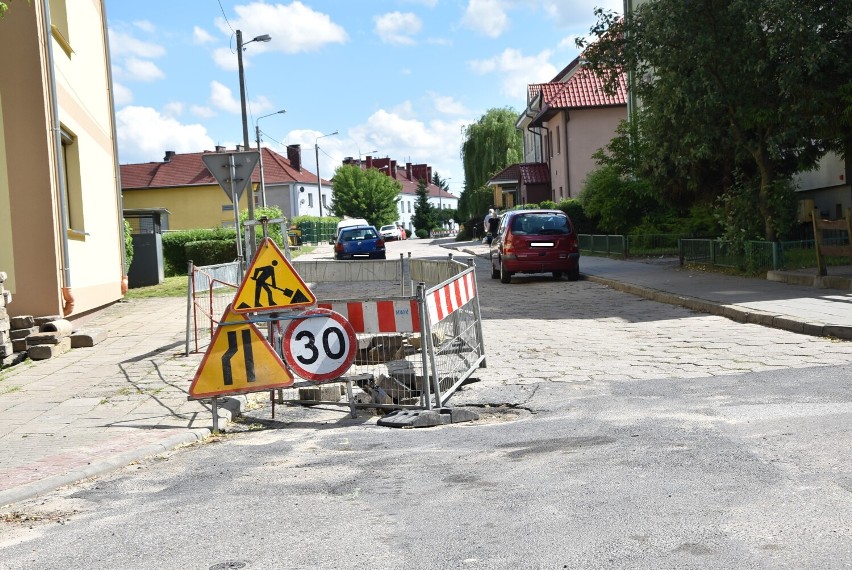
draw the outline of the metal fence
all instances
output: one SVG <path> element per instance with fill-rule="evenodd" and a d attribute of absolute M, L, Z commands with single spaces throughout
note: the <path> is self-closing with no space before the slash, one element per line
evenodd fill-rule
<path fill-rule="evenodd" d="M 208 346 L 220 318 L 228 304 L 230 304 L 243 277 L 240 263 L 236 262 L 207 266 L 195 266 L 190 260 L 188 270 L 187 305 L 185 354 L 202 350 Z"/>
<path fill-rule="evenodd" d="M 333 238 L 336 230 L 336 222 L 302 222 L 297 225 L 300 235 L 301 242 L 306 244 L 315 243 L 326 243 Z"/>
<path fill-rule="evenodd" d="M 679 240 L 687 236 L 679 234 L 642 234 L 620 235 L 578 234 L 578 242 L 581 251 L 594 254 L 618 255 L 623 256 L 678 255 L 679 251 Z"/>
<path fill-rule="evenodd" d="M 278 390 L 277 402 L 350 406 L 353 416 L 358 408 L 389 410 L 407 408 L 429 409 L 443 406 L 449 397 L 477 367 L 486 365 L 473 260 L 462 264 L 449 256 L 444 260 L 417 260 L 402 257 L 398 260 L 353 261 L 345 262 L 325 260 L 293 261 L 293 267 L 315 295 L 318 307 L 332 310 L 344 316 L 354 328 L 358 345 L 354 363 L 338 378 L 319 383 L 300 377 L 293 369 L 294 383 L 291 388 Z M 196 338 L 196 350 L 209 343 L 221 314 L 232 300 L 242 278 L 238 271 L 230 273 L 231 283 L 222 283 L 217 277 L 224 277 L 220 271 L 191 267 L 189 288 L 192 293 L 187 314 L 187 353 L 192 335 Z M 261 320 L 268 323 L 269 342 L 279 355 L 285 355 L 282 343 L 284 331 L 299 312 L 282 311 L 271 323 L 268 315 L 258 314 Z"/>

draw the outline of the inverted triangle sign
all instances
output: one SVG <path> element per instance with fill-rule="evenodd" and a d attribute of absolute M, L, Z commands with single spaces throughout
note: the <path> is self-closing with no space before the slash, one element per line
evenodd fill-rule
<path fill-rule="evenodd" d="M 228 197 L 233 201 L 234 192 L 239 202 L 246 186 L 250 183 L 252 174 L 261 154 L 257 151 L 243 151 L 230 153 L 206 153 L 202 155 L 202 159 L 209 172 L 214 176 Z M 233 189 L 231 185 L 233 181 Z"/>

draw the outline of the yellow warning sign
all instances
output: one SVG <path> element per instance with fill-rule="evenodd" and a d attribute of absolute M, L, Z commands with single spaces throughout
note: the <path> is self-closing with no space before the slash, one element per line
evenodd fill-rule
<path fill-rule="evenodd" d="M 245 316 L 234 313 L 229 305 L 224 314 L 189 389 L 190 398 L 199 398 L 230 394 L 246 393 L 290 386 L 293 382 L 293 377 L 279 356 L 254 324 L 249 322 Z"/>
<path fill-rule="evenodd" d="M 316 304 L 316 298 L 271 238 L 264 238 L 259 245 L 258 249 L 235 296 L 233 303 L 233 310 L 239 313 L 290 308 Z"/>

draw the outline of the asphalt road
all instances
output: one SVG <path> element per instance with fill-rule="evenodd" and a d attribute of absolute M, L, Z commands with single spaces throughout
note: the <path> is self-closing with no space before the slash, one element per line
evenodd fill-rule
<path fill-rule="evenodd" d="M 591 282 L 556 282 L 546 277 L 521 277 L 508 286 L 491 279 L 484 263 L 477 265 L 488 364 L 450 402 L 471 407 L 481 415 L 479 421 L 426 429 L 397 430 L 375 426 L 375 417 L 349 418 L 345 411 L 322 408 L 280 408 L 274 422 L 267 407 L 256 408 L 230 433 L 0 511 L 0 568 L 142 568 L 397 569 L 640 568 L 644 569 L 847 568 L 852 562 L 850 427 L 852 343 L 800 335 L 692 312 L 621 293 Z M 434 249 L 412 241 L 390 244 L 418 255 L 434 255 Z"/>

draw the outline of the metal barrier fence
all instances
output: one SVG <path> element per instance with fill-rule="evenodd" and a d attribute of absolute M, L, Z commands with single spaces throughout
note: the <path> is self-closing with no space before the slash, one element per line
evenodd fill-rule
<path fill-rule="evenodd" d="M 219 319 L 227 306 L 231 302 L 242 279 L 241 263 L 237 262 L 207 266 L 196 266 L 189 260 L 188 273 L 186 331 L 185 352 L 187 356 L 192 351 L 197 352 L 206 347 L 209 343 Z"/>
<path fill-rule="evenodd" d="M 302 378 L 293 369 L 294 381 L 293 388 L 278 390 L 277 403 L 301 403 L 349 406 L 354 417 L 356 408 L 390 409 L 442 407 L 450 396 L 477 368 L 486 366 L 482 330 L 473 262 L 459 263 L 450 256 L 445 260 L 422 260 L 410 259 L 342 262 L 326 260 L 294 261 L 292 265 L 317 298 L 317 307 L 332 310 L 344 316 L 354 328 L 358 345 L 354 363 L 338 378 L 322 383 Z M 284 355 L 283 332 L 299 312 L 283 311 L 269 325 L 270 342 L 279 355 Z M 206 290 L 199 296 L 212 304 L 200 310 L 193 301 L 194 311 L 204 315 L 212 330 L 219 323 L 207 315 L 217 314 L 214 302 L 221 305 L 220 316 L 238 286 L 238 282 L 230 284 L 230 297 L 217 298 Z M 210 279 L 210 291 L 222 288 L 200 268 L 194 268 L 189 282 Z M 311 393 L 309 399 L 301 399 L 305 388 Z M 413 284 L 406 295 L 406 282 Z"/>
<path fill-rule="evenodd" d="M 686 236 L 675 234 L 641 234 L 619 235 L 578 234 L 578 240 L 581 251 L 611 255 L 633 256 L 656 255 L 679 255 L 679 240 Z"/>
<path fill-rule="evenodd" d="M 301 237 L 302 243 L 325 243 L 334 237 L 336 226 L 336 222 L 302 222 L 298 224 L 298 229 L 301 233 Z"/>

